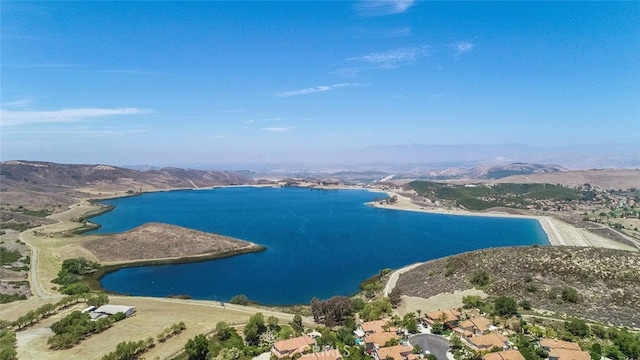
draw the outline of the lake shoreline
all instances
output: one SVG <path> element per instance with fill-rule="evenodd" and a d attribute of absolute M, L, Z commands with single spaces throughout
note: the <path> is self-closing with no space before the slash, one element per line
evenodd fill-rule
<path fill-rule="evenodd" d="M 397 196 L 399 201 L 389 204 L 382 202 L 370 202 L 365 204 L 373 207 L 392 210 L 409 211 L 448 215 L 455 215 L 479 217 L 495 217 L 529 219 L 537 220 L 546 235 L 548 243 L 553 246 L 576 245 L 565 240 L 554 225 L 558 220 L 543 216 L 525 215 L 502 213 L 497 212 L 481 213 L 452 209 L 445 209 L 440 207 L 428 208 L 421 208 L 402 195 L 394 192 L 380 189 L 357 186 L 339 186 L 321 187 L 317 186 L 311 187 L 297 186 L 314 190 L 365 190 L 371 192 L 386 194 L 390 197 Z M 220 259 L 248 253 L 263 251 L 267 248 L 258 246 L 257 248 L 222 254 L 212 254 L 188 256 L 179 258 L 153 259 L 142 259 L 108 263 L 102 271 L 93 275 L 88 279 L 93 289 L 115 293 L 104 289 L 99 282 L 101 278 L 110 273 L 124 268 L 157 265 L 179 264 L 199 262 L 215 259 Z M 233 187 L 274 188 L 279 188 L 283 186 L 271 185 L 235 185 L 233 186 L 220 186 L 203 189 L 176 189 L 170 190 L 148 191 L 139 194 L 173 191 L 196 190 L 210 190 Z M 124 194 L 120 196 L 113 196 L 107 199 L 131 197 L 133 194 Z M 585 241 L 577 246 L 595 246 Z M 108 198 L 91 200 L 95 203 Z"/>

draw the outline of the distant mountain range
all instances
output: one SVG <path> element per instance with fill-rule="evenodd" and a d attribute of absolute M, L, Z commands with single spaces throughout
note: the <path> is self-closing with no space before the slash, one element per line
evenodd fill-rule
<path fill-rule="evenodd" d="M 339 159 L 341 165 L 369 166 L 372 171 L 376 165 L 380 171 L 382 168 L 395 167 L 395 171 L 421 168 L 442 169 L 452 167 L 464 167 L 469 168 L 487 164 L 500 165 L 514 163 L 559 164 L 568 169 L 615 168 L 635 168 L 640 167 L 640 144 L 610 144 L 574 146 L 536 147 L 520 144 L 488 145 L 430 145 L 412 144 L 410 145 L 380 145 L 342 152 L 334 158 Z"/>

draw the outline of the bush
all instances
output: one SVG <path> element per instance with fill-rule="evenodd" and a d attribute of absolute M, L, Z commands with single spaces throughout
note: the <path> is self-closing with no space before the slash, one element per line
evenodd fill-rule
<path fill-rule="evenodd" d="M 236 295 L 230 299 L 232 300 L 228 301 L 232 304 L 242 305 L 245 306 L 249 304 L 248 296 L 240 294 L 242 295 Z"/>
<path fill-rule="evenodd" d="M 577 290 L 571 287 L 566 286 L 562 290 L 561 297 L 563 301 L 573 303 L 577 303 L 579 299 L 579 296 Z"/>
<path fill-rule="evenodd" d="M 520 302 L 520 306 L 525 310 L 531 310 L 532 306 L 531 301 L 529 300 L 523 300 Z"/>
<path fill-rule="evenodd" d="M 517 314 L 517 305 L 516 300 L 510 297 L 502 296 L 496 298 L 494 302 L 494 310 L 497 315 L 505 317 L 509 317 Z"/>
<path fill-rule="evenodd" d="M 481 270 L 474 273 L 470 281 L 473 284 L 479 287 L 482 287 L 488 285 L 490 281 L 490 277 L 488 273 L 483 270 Z"/>

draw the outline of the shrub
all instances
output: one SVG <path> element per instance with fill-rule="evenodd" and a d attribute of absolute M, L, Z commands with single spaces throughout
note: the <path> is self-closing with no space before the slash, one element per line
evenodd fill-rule
<path fill-rule="evenodd" d="M 573 303 L 577 303 L 579 299 L 579 296 L 577 290 L 571 287 L 565 286 L 562 290 L 561 297 L 563 301 Z"/>
<path fill-rule="evenodd" d="M 488 273 L 483 270 L 481 270 L 474 273 L 470 281 L 471 283 L 480 287 L 482 287 L 488 285 L 490 281 L 490 277 Z"/>

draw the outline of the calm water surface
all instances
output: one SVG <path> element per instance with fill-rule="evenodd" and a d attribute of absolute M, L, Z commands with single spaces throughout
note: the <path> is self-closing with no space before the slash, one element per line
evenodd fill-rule
<path fill-rule="evenodd" d="M 315 190 L 292 188 L 267 188 L 236 187 L 208 190 L 150 193 L 135 197 L 110 200 L 103 202 L 117 207 L 113 211 L 92 219 L 103 226 L 96 233 L 108 233 L 126 231 L 148 222 L 162 222 L 230 236 L 254 242 L 268 247 L 264 252 L 196 263 L 125 268 L 106 275 L 100 282 L 105 289 L 126 294 L 163 297 L 172 294 L 187 294 L 197 299 L 228 300 L 235 295 L 244 294 L 253 300 L 267 304 L 285 304 L 308 303 L 312 297 L 327 298 L 334 295 L 350 295 L 356 292 L 360 283 L 384 268 L 392 268 L 462 252 L 495 246 L 549 244 L 546 235 L 536 220 L 430 214 L 374 208 L 364 204 L 382 194 L 359 190 Z"/>

